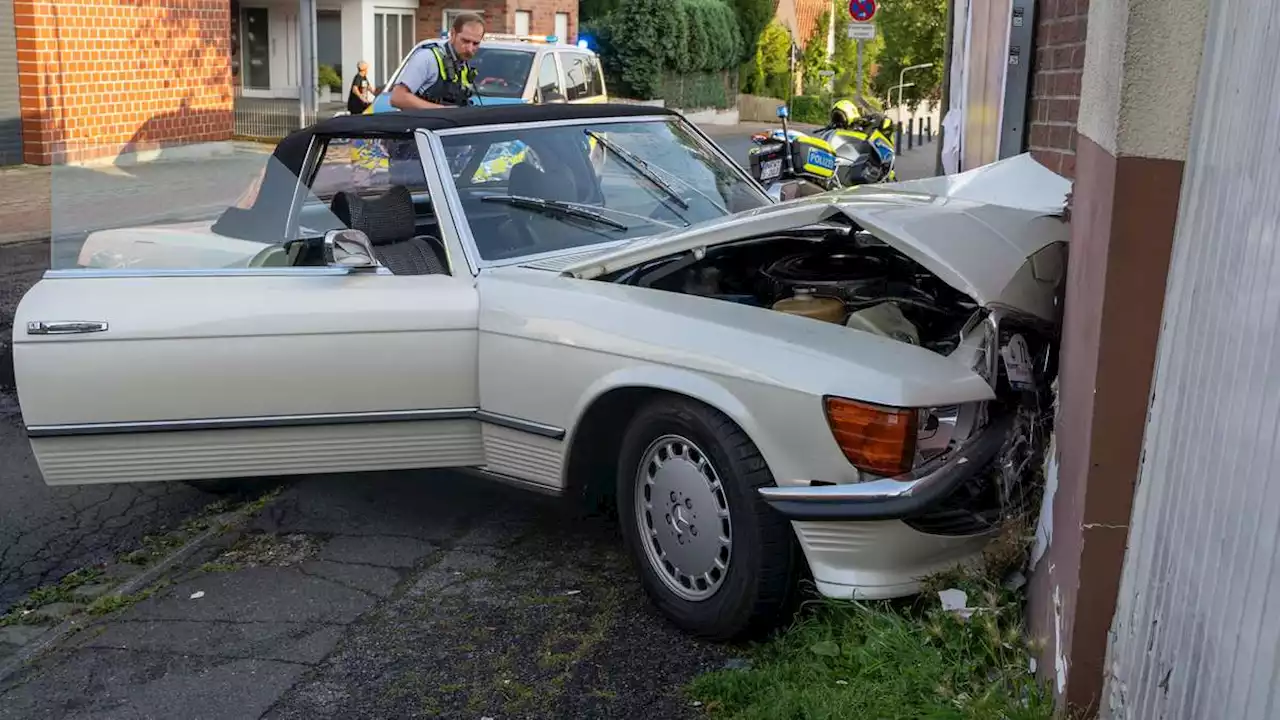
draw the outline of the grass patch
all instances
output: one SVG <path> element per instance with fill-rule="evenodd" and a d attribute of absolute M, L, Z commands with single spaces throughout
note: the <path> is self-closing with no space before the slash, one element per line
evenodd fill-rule
<path fill-rule="evenodd" d="M 1053 715 L 1052 693 L 1037 681 L 1030 669 L 1031 654 L 1022 626 L 1022 598 L 1018 584 L 1002 581 L 1025 560 L 1025 521 L 1010 522 L 977 565 L 928 579 L 923 593 L 911 602 L 856 602 L 817 600 L 806 603 L 792 626 L 769 642 L 753 647 L 750 666 L 745 669 L 725 669 L 698 677 L 686 690 L 714 717 L 744 720 L 833 720 L 837 718 L 892 720 L 1046 720 Z M 967 618 L 942 608 L 937 589 L 963 589 L 972 612 Z"/>
<path fill-rule="evenodd" d="M 112 594 L 101 596 L 88 606 L 87 611 L 91 616 L 100 617 L 129 607 L 151 596 L 160 590 L 168 586 L 168 582 L 162 581 L 133 594 L 125 595 Z"/>
<path fill-rule="evenodd" d="M 35 588 L 21 601 L 0 617 L 0 627 L 22 623 L 26 620 L 30 612 L 42 607 L 63 602 L 79 602 L 74 594 L 75 590 L 100 578 L 104 572 L 98 567 L 90 567 L 76 570 L 68 574 L 56 583 Z"/>

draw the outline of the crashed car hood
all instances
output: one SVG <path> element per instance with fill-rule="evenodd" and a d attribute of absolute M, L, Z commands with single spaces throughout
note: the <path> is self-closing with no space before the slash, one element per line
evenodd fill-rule
<path fill-rule="evenodd" d="M 628 242 L 600 252 L 582 256 L 556 269 L 569 276 L 590 279 L 676 253 L 693 251 L 751 237 L 780 232 L 844 216 L 982 304 L 996 303 L 1028 258 L 1050 244 L 1068 241 L 1068 226 L 1060 219 L 1071 184 L 1025 154 L 952 176 L 859 187 L 816 195 L 740 213 Z"/>

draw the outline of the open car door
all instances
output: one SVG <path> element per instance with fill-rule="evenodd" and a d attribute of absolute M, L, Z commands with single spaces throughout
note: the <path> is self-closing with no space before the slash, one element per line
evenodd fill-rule
<path fill-rule="evenodd" d="M 483 462 L 477 407 L 477 293 L 470 273 L 442 274 L 392 274 L 387 267 L 356 269 L 333 257 L 313 263 L 290 245 L 263 244 L 235 267 L 173 267 L 172 255 L 164 268 L 53 269 L 27 293 L 19 305 L 14 322 L 14 366 L 23 419 L 45 481 L 49 485 L 213 478 L 476 465 Z M 304 205 L 312 217 L 319 200 L 301 188 L 285 208 L 295 227 Z M 391 249 L 371 236 L 376 257 Z M 364 219 L 395 226 L 373 212 Z M 151 242 L 163 243 L 163 229 L 150 235 Z M 360 187 L 360 193 L 379 193 L 379 188 Z"/>

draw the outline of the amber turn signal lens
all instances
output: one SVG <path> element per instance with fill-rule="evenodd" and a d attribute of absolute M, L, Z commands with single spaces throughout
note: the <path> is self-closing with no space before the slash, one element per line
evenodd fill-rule
<path fill-rule="evenodd" d="M 918 416 L 915 410 L 878 406 L 829 396 L 825 401 L 827 416 L 834 438 L 846 458 L 859 470 L 884 476 L 900 475 L 909 471 L 913 465 Z"/>

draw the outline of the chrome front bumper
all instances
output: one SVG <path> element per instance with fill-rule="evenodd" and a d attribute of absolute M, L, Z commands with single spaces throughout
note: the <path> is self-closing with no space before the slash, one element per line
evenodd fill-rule
<path fill-rule="evenodd" d="M 906 519 L 925 513 L 946 499 L 967 480 L 986 469 L 1000 451 L 1012 429 L 1012 418 L 1004 418 L 993 422 L 978 434 L 950 452 L 904 475 L 861 483 L 772 487 L 759 488 L 759 492 L 774 509 L 793 521 L 864 521 Z"/>

